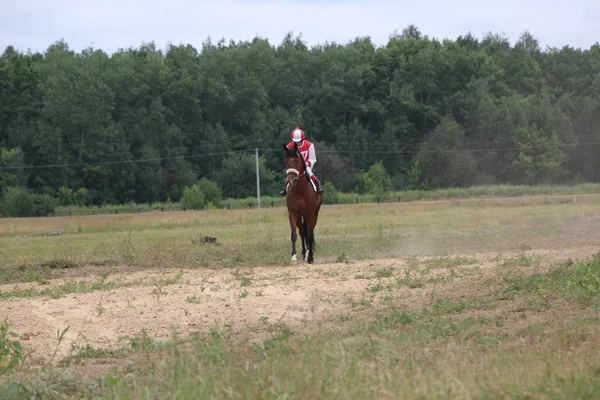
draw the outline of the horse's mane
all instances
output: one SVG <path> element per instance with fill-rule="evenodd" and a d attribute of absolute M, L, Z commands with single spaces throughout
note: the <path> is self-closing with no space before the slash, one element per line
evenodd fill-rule
<path fill-rule="evenodd" d="M 292 153 L 296 156 L 300 158 L 303 169 L 306 173 L 307 167 L 304 158 L 300 152 L 298 148 L 298 146 L 296 142 L 294 142 L 294 149 L 289 149 L 284 143 L 284 147 L 286 150 L 287 155 L 292 155 Z M 306 180 L 310 182 L 310 178 L 308 176 L 305 172 L 304 176 Z"/>
<path fill-rule="evenodd" d="M 307 167 L 304 158 L 300 152 L 299 151 L 297 144 L 295 143 L 294 147 L 295 147 L 296 152 L 300 159 L 304 170 L 306 173 Z M 310 183 L 310 179 L 307 173 L 304 174 L 304 175 L 307 181 Z"/>

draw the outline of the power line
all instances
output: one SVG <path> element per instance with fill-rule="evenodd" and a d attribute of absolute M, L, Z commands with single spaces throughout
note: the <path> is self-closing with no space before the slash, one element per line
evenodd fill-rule
<path fill-rule="evenodd" d="M 418 146 L 423 142 L 404 142 L 382 143 L 367 142 L 363 143 L 349 142 L 321 142 L 316 144 L 327 147 L 338 146 L 355 146 L 376 148 L 379 147 L 384 147 L 388 148 L 393 147 L 397 148 L 405 146 Z M 385 154 L 413 154 L 416 152 L 404 150 L 344 150 L 340 149 L 335 151 L 321 150 L 320 154 L 327 154 L 340 153 L 349 154 L 353 153 L 376 154 L 380 153 Z M 501 143 L 512 143 L 512 139 L 505 139 L 500 141 L 492 140 L 473 140 L 461 141 L 462 145 L 474 144 L 479 145 L 497 145 Z M 169 151 L 187 151 L 191 146 L 185 146 L 181 146 L 171 147 L 165 146 L 157 148 L 152 147 L 151 150 L 158 152 Z M 28 160 L 57 160 L 61 158 L 57 156 L 52 157 L 46 156 L 30 156 L 24 154 L 24 158 Z M 110 152 L 110 155 L 130 155 L 141 152 L 141 148 L 137 150 L 130 150 L 118 152 Z M 117 144 L 129 145 L 116 138 L 111 138 L 101 143 L 106 145 Z M 504 150 L 504 148 L 495 149 L 456 149 L 456 151 L 471 151 L 476 152 L 500 150 Z M 573 139 L 579 139 L 592 137 L 596 138 L 598 134 L 587 134 L 585 135 L 574 135 Z M 223 146 L 222 144 L 216 144 L 202 144 L 202 148 L 219 148 Z M 75 158 L 79 156 L 77 153 L 63 156 L 63 159 Z M 589 143 L 570 143 L 563 146 L 573 146 L 586 145 Z M 78 152 L 83 149 L 90 149 L 91 145 L 75 149 Z M 265 151 L 274 151 L 271 149 L 258 149 Z"/>
<path fill-rule="evenodd" d="M 181 146 L 171 147 L 166 146 L 160 147 L 151 147 L 150 149 L 157 152 L 166 151 L 184 151 L 188 150 L 191 146 L 185 146 Z M 130 150 L 119 152 L 114 152 L 110 151 L 110 155 L 130 155 L 142 151 L 142 146 L 137 150 Z M 25 153 L 23 157 L 29 160 L 39 160 L 58 159 L 58 156 L 54 157 L 42 156 L 25 156 Z M 220 144 L 202 144 L 202 148 L 217 148 L 224 146 Z M 75 149 L 78 152 L 84 149 L 89 149 L 93 146 L 85 146 L 83 147 L 79 147 Z M 79 155 L 77 154 L 71 154 L 68 156 L 66 155 L 62 158 L 76 157 Z M 109 141 L 103 141 L 102 144 L 113 144 Z M 114 143 L 122 144 L 118 142 Z M 11 151 L 11 148 L 7 149 Z"/>
<path fill-rule="evenodd" d="M 423 153 L 427 154 L 436 153 L 448 154 L 490 152 L 502 151 L 531 150 L 543 150 L 568 147 L 574 148 L 583 146 L 600 145 L 600 141 L 590 142 L 568 144 L 562 144 L 554 146 L 512 147 L 473 149 L 428 150 L 418 150 L 414 151 L 398 150 L 322 150 L 317 152 L 320 154 L 387 154 L 410 155 Z M 177 159 L 188 159 L 241 153 L 248 152 L 254 152 L 255 148 L 222 152 L 205 153 L 190 155 L 182 155 L 178 156 L 131 160 L 108 161 L 93 163 L 70 163 L 56 164 L 34 165 L 28 165 L 20 167 L 10 166 L 0 167 L 0 170 L 21 169 L 35 169 L 60 168 L 112 165 L 127 164 L 132 164 L 148 162 L 154 162 Z M 271 148 L 259 148 L 258 150 L 262 152 L 280 152 L 283 150 Z"/>
<path fill-rule="evenodd" d="M 562 144 L 554 146 L 515 147 L 490 148 L 478 149 L 462 149 L 440 150 L 418 150 L 414 151 L 400 150 L 321 150 L 317 152 L 320 154 L 334 154 L 338 153 L 347 154 L 402 154 L 406 155 L 424 153 L 466 153 L 503 151 L 520 150 L 542 150 L 567 147 L 577 147 L 593 145 L 600 145 L 600 141 L 596 142 L 589 142 L 570 144 Z M 261 151 L 279 152 L 282 150 L 274 149 L 261 149 Z"/>
<path fill-rule="evenodd" d="M 64 164 L 31 165 L 20 167 L 15 167 L 11 166 L 7 167 L 0 167 L 0 170 L 17 169 L 33 169 L 56 168 L 78 167 L 89 166 L 115 165 L 122 164 L 131 164 L 147 162 L 154 162 L 167 160 L 180 159 L 197 158 L 202 157 L 223 155 L 254 151 L 254 149 L 246 149 L 242 150 L 211 153 L 207 153 L 191 155 L 186 155 L 167 157 L 155 158 L 149 159 L 127 160 L 111 161 L 92 163 Z"/>

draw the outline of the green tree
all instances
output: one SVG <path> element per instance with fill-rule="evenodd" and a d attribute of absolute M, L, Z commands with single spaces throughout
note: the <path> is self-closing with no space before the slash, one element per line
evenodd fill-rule
<path fill-rule="evenodd" d="M 432 187 L 460 187 L 467 186 L 473 183 L 476 175 L 476 163 L 472 154 L 464 147 L 465 137 L 464 129 L 451 117 L 448 116 L 443 118 L 432 134 L 425 140 L 419 153 L 416 158 L 419 163 L 423 178 L 429 182 Z"/>
<path fill-rule="evenodd" d="M 215 171 L 213 181 L 217 183 L 221 188 L 225 197 L 238 198 L 242 198 L 256 196 L 256 160 L 254 155 L 238 153 L 229 155 L 224 159 L 222 169 Z M 274 194 L 266 191 L 274 178 L 274 173 L 266 168 L 265 156 L 259 156 L 259 174 L 261 182 L 261 194 L 267 195 Z M 280 187 L 285 182 L 282 179 Z"/>
<path fill-rule="evenodd" d="M 87 189 L 86 202 L 92 204 L 177 200 L 203 176 L 222 186 L 224 196 L 254 196 L 254 157 L 232 156 L 258 147 L 264 155 L 261 194 L 276 194 L 284 180 L 270 171 L 281 171 L 280 147 L 298 123 L 317 146 L 317 175 L 345 192 L 356 188 L 358 174 L 380 160 L 397 188 L 459 186 L 481 183 L 535 181 L 600 181 L 600 163 L 596 158 L 600 109 L 600 43 L 583 49 L 567 46 L 542 50 L 534 35 L 525 31 L 513 45 L 508 37 L 490 32 L 479 40 L 468 33 L 455 38 L 433 39 L 412 24 L 392 34 L 384 46 L 377 46 L 367 37 L 358 37 L 343 44 L 333 42 L 310 46 L 300 35 L 286 34 L 279 44 L 258 37 L 245 41 L 207 40 L 198 49 L 189 44 L 169 45 L 164 51 L 151 42 L 109 53 L 91 47 L 75 52 L 61 39 L 41 53 L 23 53 L 8 45 L 0 57 L 0 148 L 6 149 L 0 161 L 0 185 L 27 187 L 32 194 L 58 197 L 59 187 Z M 510 150 L 517 142 L 532 141 L 543 147 L 556 144 L 551 133 L 555 132 L 565 158 L 563 162 L 539 162 L 521 146 L 519 151 Z M 515 131 L 536 125 L 539 139 L 523 138 Z"/>
<path fill-rule="evenodd" d="M 366 172 L 362 172 L 359 174 L 357 179 L 358 183 L 357 189 L 360 194 L 368 194 L 380 196 L 390 191 L 392 187 L 391 177 L 387 173 L 383 165 L 382 161 L 379 161 L 372 165 Z"/>
<path fill-rule="evenodd" d="M 562 144 L 556 133 L 546 134 L 536 125 L 518 127 L 514 134 L 513 139 L 518 149 L 512 157 L 510 168 L 517 183 L 535 184 L 544 183 L 551 183 L 555 181 L 560 177 L 563 165 L 566 157 L 561 147 Z"/>
<path fill-rule="evenodd" d="M 4 188 L 10 186 L 25 186 L 27 183 L 28 174 L 25 169 L 24 152 L 19 148 L 8 149 L 0 148 L 0 191 Z"/>

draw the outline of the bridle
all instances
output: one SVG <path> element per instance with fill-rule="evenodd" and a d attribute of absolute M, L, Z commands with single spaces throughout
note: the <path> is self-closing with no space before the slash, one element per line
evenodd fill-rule
<path fill-rule="evenodd" d="M 300 169 L 293 168 L 287 168 L 286 171 L 286 175 L 292 174 L 296 175 L 295 179 L 292 181 L 296 181 L 301 177 L 305 175 L 306 171 L 302 171 L 304 172 L 300 173 L 299 169 L 301 170 L 302 168 L 302 163 L 300 159 L 303 156 L 300 154 L 296 154 L 296 159 L 299 165 L 298 167 Z"/>

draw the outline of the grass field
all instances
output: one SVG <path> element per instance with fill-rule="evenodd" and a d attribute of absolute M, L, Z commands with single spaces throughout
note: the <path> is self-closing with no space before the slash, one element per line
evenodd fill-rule
<path fill-rule="evenodd" d="M 406 190 L 390 192 L 378 196 L 369 194 L 347 193 L 339 192 L 329 186 L 325 189 L 325 204 L 342 204 L 387 203 L 423 201 L 463 200 L 517 197 L 593 195 L 597 198 L 600 191 L 600 184 L 594 183 L 582 183 L 570 185 L 482 185 L 463 188 L 448 188 L 432 190 Z M 142 204 L 129 203 L 120 205 L 111 205 L 80 207 L 82 206 L 60 206 L 55 209 L 55 215 L 60 216 L 106 214 L 120 214 L 144 212 L 173 211 L 183 211 L 182 203 L 164 203 Z M 253 197 L 233 199 L 229 198 L 223 200 L 216 208 L 229 209 L 247 209 L 257 207 L 257 199 Z M 260 200 L 263 207 L 276 207 L 285 205 L 285 199 L 280 196 L 273 197 L 263 195 Z"/>
<path fill-rule="evenodd" d="M 285 208 L 158 213 L 0 220 L 0 321 L 18 335 L 12 337 L 0 330 L 0 398 L 190 398 L 386 399 L 409 398 L 438 399 L 491 399 L 600 398 L 600 301 L 600 259 L 598 255 L 600 204 L 592 198 L 573 203 L 501 204 L 399 204 L 324 206 L 316 231 L 317 249 L 315 263 L 290 265 L 289 228 Z M 12 340 L 21 343 L 23 358 L 15 367 L 17 354 L 7 351 Z M 219 245 L 202 243 L 202 236 L 216 236 Z M 65 230 L 61 236 L 35 236 L 53 230 Z"/>

